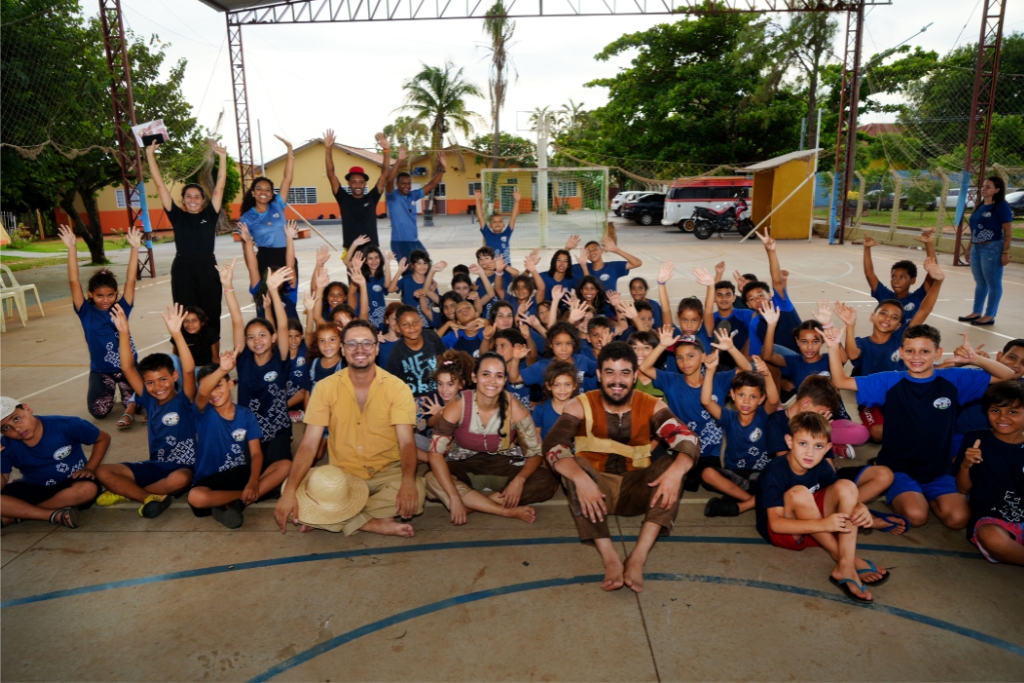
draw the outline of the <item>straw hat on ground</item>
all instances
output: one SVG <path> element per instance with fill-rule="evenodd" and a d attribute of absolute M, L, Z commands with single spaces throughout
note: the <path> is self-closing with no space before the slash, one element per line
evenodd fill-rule
<path fill-rule="evenodd" d="M 336 466 L 327 465 L 312 468 L 297 488 L 296 495 L 299 511 L 300 523 L 333 531 L 340 531 L 343 523 L 352 518 L 364 508 L 369 496 L 369 490 L 365 481 Z"/>

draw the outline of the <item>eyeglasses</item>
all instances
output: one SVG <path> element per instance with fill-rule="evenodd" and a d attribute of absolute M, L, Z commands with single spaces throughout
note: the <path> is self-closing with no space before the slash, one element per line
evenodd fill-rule
<path fill-rule="evenodd" d="M 363 350 L 370 350 L 377 344 L 376 340 L 353 340 L 344 342 L 344 345 L 348 350 L 353 351 L 359 348 Z"/>

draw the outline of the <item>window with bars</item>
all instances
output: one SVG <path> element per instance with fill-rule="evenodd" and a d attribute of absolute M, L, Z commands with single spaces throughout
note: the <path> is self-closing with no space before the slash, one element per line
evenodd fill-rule
<path fill-rule="evenodd" d="M 578 182 L 572 181 L 558 181 L 558 189 L 559 197 L 578 197 Z"/>
<path fill-rule="evenodd" d="M 480 191 L 482 192 L 482 182 L 469 182 L 468 185 L 468 193 L 471 199 L 475 196 L 475 192 Z"/>
<path fill-rule="evenodd" d="M 314 204 L 318 203 L 317 194 L 317 188 L 314 186 L 289 188 L 288 194 L 286 200 L 287 204 Z"/>
<path fill-rule="evenodd" d="M 124 189 L 115 189 L 116 196 L 117 208 L 126 208 L 125 191 Z M 141 201 L 137 195 L 133 198 L 132 205 L 133 208 L 141 208 Z"/>
<path fill-rule="evenodd" d="M 435 198 L 446 198 L 446 184 L 442 182 L 438 184 L 434 192 Z"/>

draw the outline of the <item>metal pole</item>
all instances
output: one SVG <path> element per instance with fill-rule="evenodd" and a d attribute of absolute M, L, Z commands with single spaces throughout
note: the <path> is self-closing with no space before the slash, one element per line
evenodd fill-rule
<path fill-rule="evenodd" d="M 803 151 L 805 147 L 805 143 L 807 128 L 807 117 L 801 119 L 801 126 L 799 146 L 799 150 Z"/>
<path fill-rule="evenodd" d="M 226 13 L 230 62 L 232 79 L 232 86 L 239 151 L 238 160 L 241 176 L 242 194 L 251 186 L 255 173 L 252 155 L 250 126 L 241 25 L 232 25 L 230 13 Z"/>
<path fill-rule="evenodd" d="M 816 152 L 814 162 L 814 177 L 812 181 L 812 208 L 808 236 L 809 243 L 813 236 L 814 214 L 814 207 L 817 189 L 816 186 L 817 177 L 818 156 Z M 820 138 L 822 119 L 823 109 L 818 108 L 817 113 L 816 136 L 816 144 L 820 145 Z"/>
<path fill-rule="evenodd" d="M 538 219 L 540 248 L 546 248 L 548 228 L 548 180 L 547 167 L 548 123 L 546 114 L 539 123 L 537 131 L 538 172 L 537 185 Z"/>
<path fill-rule="evenodd" d="M 261 175 L 265 176 L 265 168 L 263 148 L 262 141 L 261 122 L 258 118 L 257 122 L 260 153 L 261 167 Z"/>

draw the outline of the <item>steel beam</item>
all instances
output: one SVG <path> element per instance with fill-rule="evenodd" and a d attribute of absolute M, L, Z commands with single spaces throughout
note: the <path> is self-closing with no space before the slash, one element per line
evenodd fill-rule
<path fill-rule="evenodd" d="M 966 201 L 974 198 L 976 206 L 980 199 L 980 187 L 986 176 L 990 129 L 995 102 L 1006 5 L 1006 0 L 984 0 L 984 4 L 976 64 L 964 168 L 965 176 L 962 180 L 961 187 L 969 190 Z M 953 265 L 965 265 L 960 259 L 967 212 L 963 210 L 957 228 Z"/>
<path fill-rule="evenodd" d="M 243 195 L 251 185 L 256 176 L 253 160 L 247 92 L 241 26 L 231 23 L 229 14 L 227 14 L 227 28 L 237 136 L 239 151 L 238 161 L 240 168 L 242 191 Z"/>
<path fill-rule="evenodd" d="M 144 216 L 146 207 L 141 156 L 132 127 L 136 124 L 127 39 L 124 30 L 120 0 L 99 0 L 100 15 L 107 66 L 111 79 L 110 91 L 112 104 L 118 163 L 121 168 L 129 227 L 148 227 L 148 216 Z M 138 277 L 148 271 L 150 278 L 155 277 L 154 259 L 151 240 L 147 234 L 145 254 L 140 254 Z M 139 209 L 132 205 L 139 202 Z"/>
<path fill-rule="evenodd" d="M 842 78 L 840 94 L 833 190 L 833 212 L 830 217 L 830 242 L 834 240 L 837 232 L 840 245 L 845 242 L 845 231 L 849 216 L 848 194 L 855 171 L 856 136 L 861 69 L 862 43 L 864 20 L 864 3 L 848 13 Z M 831 225 L 835 215 L 838 215 L 838 225 Z"/>

